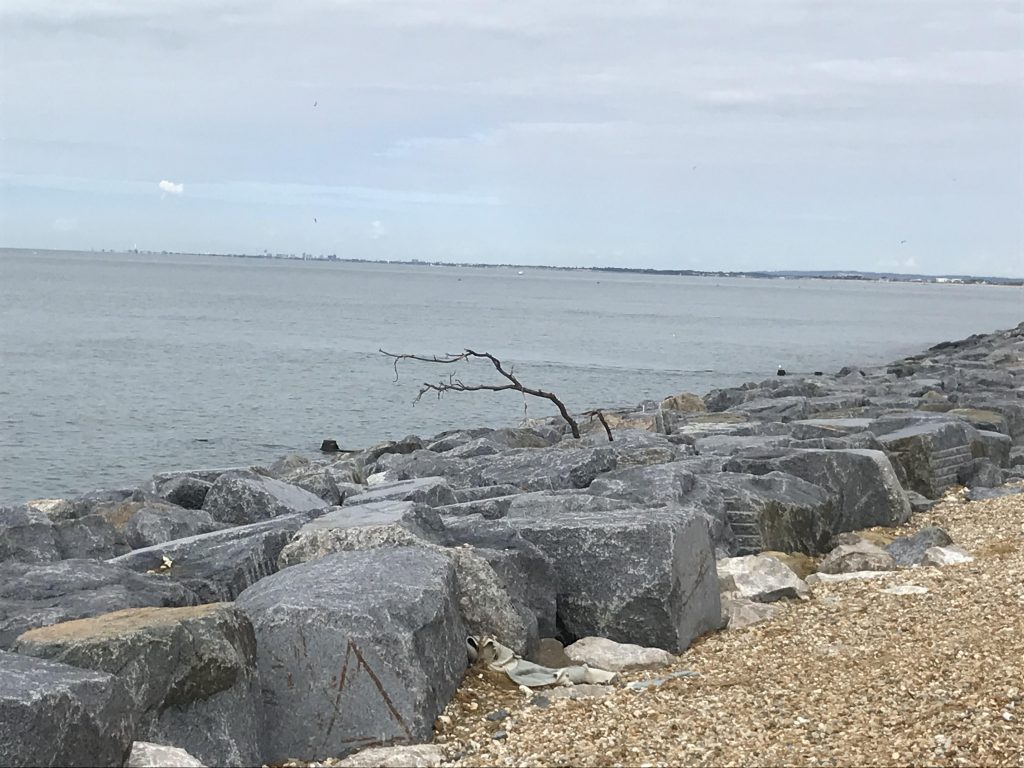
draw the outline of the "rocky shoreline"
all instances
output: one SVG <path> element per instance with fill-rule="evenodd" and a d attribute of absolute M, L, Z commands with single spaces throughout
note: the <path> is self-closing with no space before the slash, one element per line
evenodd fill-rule
<path fill-rule="evenodd" d="M 184 757 L 160 749 L 181 747 L 205 765 L 256 765 L 343 757 L 371 746 L 444 740 L 446 710 L 467 674 L 466 636 L 492 637 L 523 659 L 546 661 L 552 646 L 596 638 L 681 654 L 697 640 L 768 617 L 782 598 L 807 598 L 807 569 L 821 586 L 866 571 L 896 573 L 913 566 L 968 562 L 955 537 L 929 530 L 880 542 L 850 532 L 917 524 L 949 490 L 966 486 L 968 500 L 1016 493 L 1024 476 L 1024 322 L 1013 329 L 942 344 L 887 366 L 808 377 L 783 376 L 699 396 L 686 393 L 604 413 L 615 440 L 594 420 L 575 441 L 557 418 L 506 429 L 467 429 L 389 442 L 338 458 L 285 457 L 268 467 L 197 470 L 158 474 L 145 487 L 97 491 L 72 499 L 40 500 L 0 509 L 0 765 L 180 765 Z"/>

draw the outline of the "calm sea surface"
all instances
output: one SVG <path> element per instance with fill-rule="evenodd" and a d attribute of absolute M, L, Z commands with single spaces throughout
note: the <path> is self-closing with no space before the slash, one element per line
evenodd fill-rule
<path fill-rule="evenodd" d="M 1024 290 L 1006 287 L 690 278 L 533 270 L 452 268 L 112 254 L 0 251 L 0 504 L 134 484 L 161 470 L 264 462 L 290 451 L 314 451 L 325 436 L 351 448 L 413 433 L 426 436 L 455 426 L 510 425 L 523 416 L 523 399 L 513 394 L 456 394 L 411 405 L 419 382 L 441 378 L 440 368 L 404 364 L 400 382 L 377 349 L 442 354 L 468 347 L 491 352 L 512 365 L 525 383 L 554 390 L 574 409 L 629 404 L 682 391 L 699 392 L 771 376 L 780 363 L 792 372 L 833 371 L 846 364 L 880 364 L 943 340 L 1014 326 L 1024 318 Z M 459 366 L 462 379 L 495 380 L 485 366 Z M 530 402 L 530 417 L 555 415 L 547 402 Z"/>

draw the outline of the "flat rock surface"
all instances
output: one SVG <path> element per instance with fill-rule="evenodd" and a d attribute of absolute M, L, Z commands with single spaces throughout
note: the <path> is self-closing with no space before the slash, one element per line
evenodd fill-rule
<path fill-rule="evenodd" d="M 899 536 L 931 524 L 939 525 L 975 556 L 974 562 L 952 567 L 889 572 L 873 580 L 818 585 L 813 601 L 791 603 L 772 620 L 741 631 L 713 634 L 681 655 L 670 669 L 699 672 L 638 693 L 618 686 L 605 699 L 569 701 L 552 699 L 546 707 L 532 705 L 523 695 L 470 673 L 447 711 L 435 743 L 444 747 L 449 766 L 751 765 L 1022 765 L 1024 738 L 1024 496 L 966 504 L 946 502 L 914 518 L 911 528 L 889 532 Z M 927 594 L 887 594 L 880 590 L 901 584 L 928 588 Z M 622 682 L 666 675 L 658 670 L 622 674 Z M 500 723 L 487 722 L 485 715 L 503 707 L 511 714 Z M 508 733 L 500 742 L 491 736 L 499 727 Z"/>

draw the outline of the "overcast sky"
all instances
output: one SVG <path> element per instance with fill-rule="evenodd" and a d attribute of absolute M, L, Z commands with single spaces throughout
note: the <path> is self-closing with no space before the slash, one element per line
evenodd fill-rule
<path fill-rule="evenodd" d="M 715 269 L 851 269 L 1022 276 L 1024 265 L 1024 2 L 1005 0 L 430 0 L 0 0 L 0 246 L 330 253 L 351 257 Z"/>

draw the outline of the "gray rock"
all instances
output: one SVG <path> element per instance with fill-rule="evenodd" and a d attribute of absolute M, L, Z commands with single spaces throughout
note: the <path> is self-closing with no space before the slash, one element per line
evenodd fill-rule
<path fill-rule="evenodd" d="M 171 503 L 184 508 L 196 510 L 201 509 L 209 490 L 213 483 L 190 475 L 180 475 L 155 484 L 154 492 Z"/>
<path fill-rule="evenodd" d="M 356 492 L 361 492 L 363 488 L 350 483 L 339 483 L 334 474 L 329 469 L 317 466 L 290 476 L 285 481 L 315 495 L 323 501 L 326 505 L 333 506 L 341 504 L 346 497 Z"/>
<path fill-rule="evenodd" d="M 127 764 L 127 768 L 205 768 L 204 764 L 188 752 L 181 748 L 141 741 L 135 741 L 132 746 L 130 755 Z"/>
<path fill-rule="evenodd" d="M 969 464 L 961 468 L 958 475 L 958 479 L 962 485 L 972 488 L 978 487 L 993 488 L 1002 485 L 1005 479 L 1002 470 L 989 459 L 982 458 L 972 460 Z"/>
<path fill-rule="evenodd" d="M 1024 494 L 1024 484 L 1020 485 L 1008 485 L 997 488 L 986 488 L 980 487 L 969 489 L 966 495 L 968 500 L 973 501 L 985 500 L 1021 494 Z"/>
<path fill-rule="evenodd" d="M 841 544 L 828 553 L 818 566 L 818 572 L 825 574 L 845 574 L 868 571 L 887 571 L 896 569 L 896 563 L 894 559 L 889 553 L 877 546 L 866 541 L 861 541 L 854 544 Z"/>
<path fill-rule="evenodd" d="M 907 496 L 911 506 L 913 514 L 918 514 L 929 510 L 938 502 L 935 500 L 931 500 L 912 490 L 907 492 Z"/>
<path fill-rule="evenodd" d="M 207 494 L 203 507 L 217 521 L 240 525 L 263 521 L 283 515 L 320 509 L 328 506 L 319 497 L 305 490 L 250 471 L 232 471 L 219 476 Z"/>
<path fill-rule="evenodd" d="M 786 397 L 773 397 L 759 398 L 747 400 L 726 410 L 731 413 L 740 413 L 765 421 L 780 421 L 785 422 L 806 419 L 811 415 L 808 398 L 799 396 L 790 396 Z"/>
<path fill-rule="evenodd" d="M 974 558 L 965 550 L 958 546 L 953 545 L 951 546 L 938 546 L 929 548 L 925 553 L 921 564 L 925 566 L 931 566 L 938 567 L 968 563 L 972 562 Z"/>
<path fill-rule="evenodd" d="M 132 744 L 134 725 L 124 686 L 110 675 L 0 651 L 0 766 L 122 766 L 128 758 Z"/>
<path fill-rule="evenodd" d="M 986 458 L 992 461 L 997 467 L 1008 467 L 1011 463 L 1010 459 L 1013 446 L 1012 439 L 1007 435 L 989 431 L 976 430 L 971 436 L 971 443 L 972 455 L 976 458 Z"/>
<path fill-rule="evenodd" d="M 793 442 L 792 438 L 786 435 L 747 436 L 731 435 L 716 435 L 700 438 L 696 441 L 695 448 L 699 454 L 711 454 L 732 455 L 739 452 L 752 449 L 759 449 L 782 448 L 787 447 Z"/>
<path fill-rule="evenodd" d="M 309 521 L 311 514 L 284 515 L 271 520 L 175 540 L 133 551 L 110 562 L 137 572 L 160 569 L 165 556 L 173 562 L 164 578 L 181 583 L 195 593 L 203 603 L 232 600 L 246 588 L 260 579 L 277 572 L 280 552 L 304 523 Z"/>
<path fill-rule="evenodd" d="M 779 603 L 767 604 L 736 596 L 725 594 L 722 598 L 722 621 L 727 630 L 737 630 L 770 620 L 775 617 L 779 610 Z"/>
<path fill-rule="evenodd" d="M 412 453 L 423 448 L 423 441 L 417 436 L 413 435 L 409 435 L 397 441 L 389 441 L 375 445 L 364 452 L 368 462 L 376 459 L 386 454 L 403 455 Z"/>
<path fill-rule="evenodd" d="M 599 474 L 616 468 L 620 454 L 607 443 L 599 447 L 564 447 L 560 444 L 550 449 L 524 449 L 514 450 L 495 456 L 474 460 L 473 470 L 480 482 L 473 484 L 486 485 L 508 484 L 530 491 L 586 488 Z"/>
<path fill-rule="evenodd" d="M 89 515 L 75 519 L 59 521 L 53 526 L 58 549 L 63 559 L 83 558 L 88 559 L 108 559 L 125 553 L 130 549 L 123 534 L 101 515 Z"/>
<path fill-rule="evenodd" d="M 832 522 L 832 534 L 878 526 L 891 526 L 904 524 L 911 516 L 910 504 L 886 455 L 878 451 L 864 450 L 824 450 L 803 449 L 779 456 L 759 458 L 749 457 L 735 457 L 725 464 L 726 471 L 765 474 L 771 471 L 779 471 L 796 476 L 826 489 L 835 496 L 836 514 Z"/>
<path fill-rule="evenodd" d="M 455 503 L 460 504 L 464 503 L 514 495 L 520 492 L 514 485 L 502 485 L 475 487 L 454 489 Z"/>
<path fill-rule="evenodd" d="M 785 564 L 773 557 L 765 555 L 750 555 L 741 557 L 727 558 L 718 560 L 716 565 L 720 591 L 731 593 L 736 597 L 764 603 L 774 602 L 783 599 L 805 598 L 809 596 L 809 589 L 804 581 Z"/>
<path fill-rule="evenodd" d="M 341 756 L 360 748 L 394 740 L 425 741 L 431 737 L 433 723 L 453 694 L 466 669 L 465 630 L 456 607 L 454 566 L 445 557 L 417 548 L 341 553 L 284 570 L 252 586 L 238 597 L 237 606 L 248 615 L 255 628 L 263 696 L 262 760 L 270 764 L 293 758 L 311 760 L 330 754 Z"/>
<path fill-rule="evenodd" d="M 195 607 L 132 609 L 32 630 L 19 637 L 15 650 L 19 653 L 114 675 L 122 681 L 136 724 L 135 735 L 146 740 L 185 748 L 209 765 L 258 765 L 260 758 L 257 742 L 259 690 L 256 672 L 256 643 L 250 622 L 228 603 Z"/>
<path fill-rule="evenodd" d="M 631 504 L 649 506 L 677 505 L 683 503 L 696 487 L 697 483 L 695 474 L 686 462 L 674 462 L 642 467 L 635 467 L 607 472 L 593 481 L 587 490 L 589 494 L 621 500 L 624 504 L 617 508 L 622 508 Z"/>
<path fill-rule="evenodd" d="M 15 561 L 29 563 L 45 563 L 60 559 L 53 523 L 45 513 L 25 505 L 14 507 L 0 507 L 0 563 L 7 561 Z"/>
<path fill-rule="evenodd" d="M 437 508 L 438 514 L 456 516 L 479 515 L 487 519 L 498 519 L 506 516 L 513 501 L 517 498 L 518 494 L 512 495 L 476 499 L 439 507 Z"/>
<path fill-rule="evenodd" d="M 732 550 L 739 554 L 754 554 L 766 550 L 815 554 L 825 551 L 834 529 L 840 525 L 839 512 L 834 495 L 817 485 L 789 474 L 774 471 L 760 476 L 731 472 L 705 478 L 712 491 L 723 498 L 729 527 L 733 535 Z"/>
<path fill-rule="evenodd" d="M 445 479 L 438 477 L 426 477 L 383 484 L 370 488 L 359 494 L 353 495 L 345 499 L 344 505 L 362 505 L 376 502 L 393 501 L 405 501 L 422 503 L 434 507 L 457 503 L 455 495 Z"/>
<path fill-rule="evenodd" d="M 909 425 L 891 432 L 880 434 L 879 438 L 907 488 L 916 491 L 928 498 L 938 498 L 947 489 L 956 483 L 958 472 L 972 461 L 969 427 L 957 421 L 949 420 L 930 420 Z"/>
<path fill-rule="evenodd" d="M 20 634 L 30 629 L 133 607 L 193 605 L 198 602 L 197 596 L 185 587 L 161 577 L 138 574 L 122 566 L 95 560 L 65 560 L 41 564 L 0 563 L 0 648 L 9 648 Z"/>
<path fill-rule="evenodd" d="M 134 514 L 128 521 L 123 529 L 124 537 L 130 547 L 136 549 L 157 545 L 161 543 L 215 531 L 223 527 L 212 518 L 208 512 L 200 509 L 191 509 L 169 505 L 147 505 Z"/>
<path fill-rule="evenodd" d="M 925 551 L 932 547 L 941 546 L 952 544 L 952 540 L 944 530 L 936 526 L 927 526 L 913 535 L 896 538 L 883 549 L 892 557 L 898 567 L 908 567 L 919 564 L 923 560 Z"/>
<path fill-rule="evenodd" d="M 584 512 L 558 516 L 514 517 L 491 521 L 469 518 L 456 519 L 448 526 L 451 538 L 471 541 L 480 537 L 482 531 L 515 531 L 536 545 L 554 564 L 558 586 L 558 618 L 561 636 L 569 641 L 588 636 L 607 637 L 614 640 L 664 648 L 674 652 L 684 650 L 696 636 L 719 627 L 720 607 L 711 544 L 706 524 L 701 518 L 667 510 L 626 509 Z"/>

